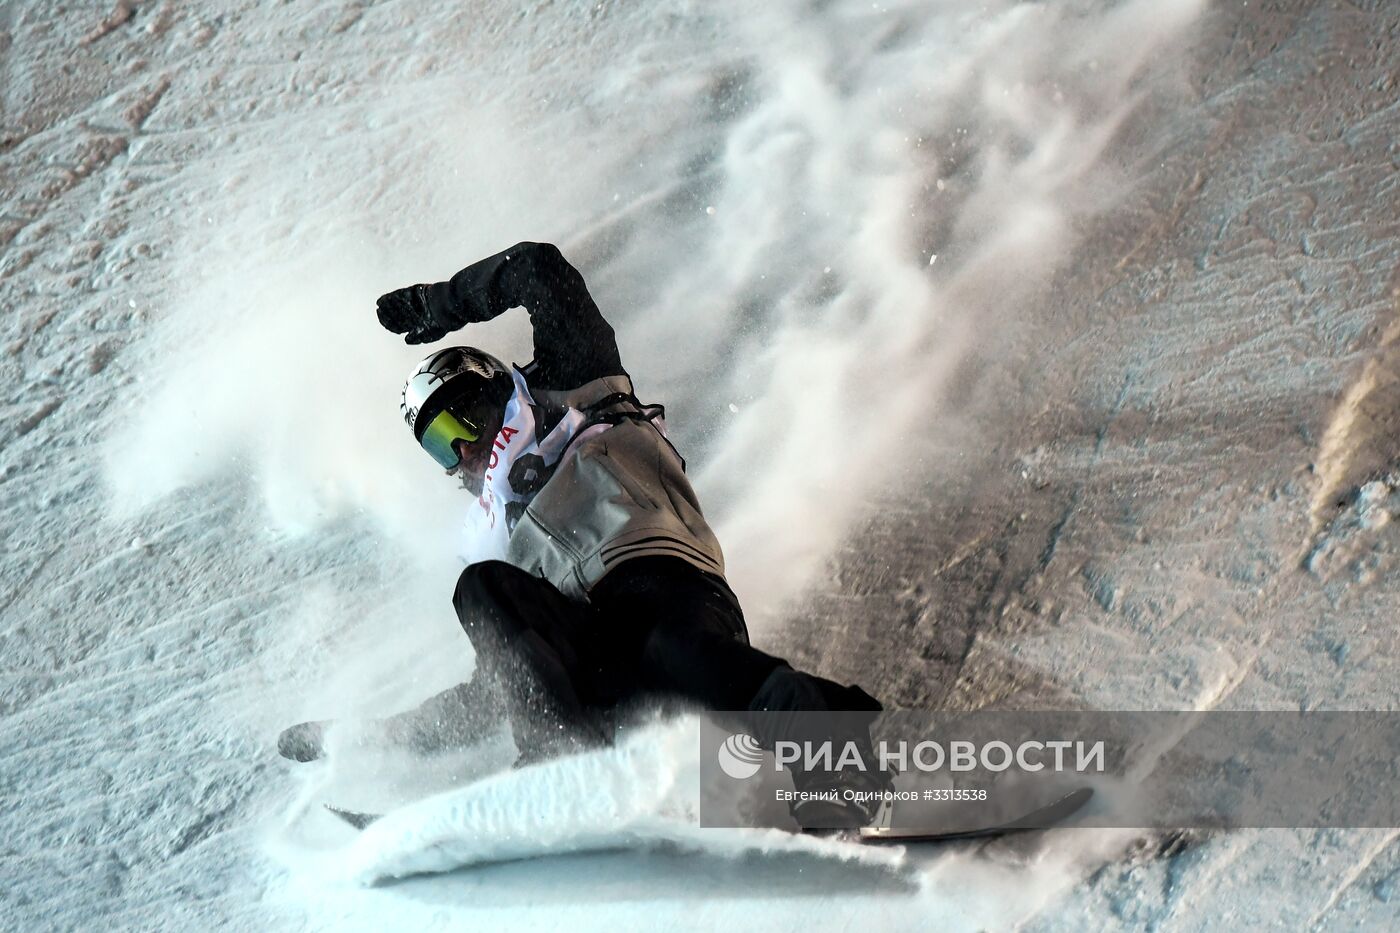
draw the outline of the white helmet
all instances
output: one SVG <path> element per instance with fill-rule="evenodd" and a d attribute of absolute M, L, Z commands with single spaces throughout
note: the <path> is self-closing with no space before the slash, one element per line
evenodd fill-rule
<path fill-rule="evenodd" d="M 450 347 L 435 352 L 423 360 L 406 381 L 401 398 L 401 414 L 417 441 L 443 468 L 452 469 L 459 459 L 454 447 L 456 440 L 475 441 L 480 437 L 481 414 L 493 407 L 503 408 L 513 389 L 513 381 L 508 368 L 498 359 L 478 349 L 469 347 Z"/>

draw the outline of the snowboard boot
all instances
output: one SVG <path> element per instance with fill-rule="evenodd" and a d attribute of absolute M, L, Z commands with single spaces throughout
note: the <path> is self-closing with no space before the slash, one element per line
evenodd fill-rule
<path fill-rule="evenodd" d="M 793 802 L 789 812 L 803 833 L 820 836 L 842 836 L 857 832 L 861 829 L 878 823 L 882 807 L 887 806 L 887 802 L 880 800 L 860 801 L 840 799 L 831 801 L 819 800 Z"/>
<path fill-rule="evenodd" d="M 838 772 L 805 771 L 789 770 L 799 798 L 790 804 L 790 813 L 802 831 L 815 834 L 836 834 L 854 831 L 877 823 L 887 802 L 886 796 L 894 789 L 891 776 L 882 771 L 863 772 L 848 769 Z"/>
<path fill-rule="evenodd" d="M 829 742 L 835 762 L 849 743 L 855 747 L 866 770 L 851 765 L 838 771 L 803 768 L 801 760 L 787 767 L 799 798 L 791 803 L 790 812 L 800 827 L 807 832 L 847 832 L 873 823 L 885 796 L 893 787 L 891 775 L 879 769 L 870 734 L 870 726 L 883 708 L 878 701 L 856 685 L 846 686 L 784 666 L 775 669 L 761 687 L 750 706 L 750 712 L 763 713 L 756 721 L 759 743 L 771 750 L 779 740 L 817 748 Z"/>

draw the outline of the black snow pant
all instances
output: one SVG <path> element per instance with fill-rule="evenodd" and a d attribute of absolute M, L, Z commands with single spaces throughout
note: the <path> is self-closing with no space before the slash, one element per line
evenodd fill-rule
<path fill-rule="evenodd" d="M 880 704 L 858 687 L 848 687 L 793 669 L 783 660 L 751 647 L 738 600 L 724 582 L 675 557 L 647 557 L 627 561 L 594 587 L 587 603 L 568 598 L 550 583 L 502 561 L 487 561 L 468 566 L 459 577 L 452 602 L 477 654 L 477 670 L 472 682 L 433 698 L 425 706 L 466 703 L 481 709 L 488 692 L 497 691 L 525 759 L 548 755 L 573 746 L 607 743 L 612 713 L 636 699 L 679 699 L 716 711 L 879 711 Z"/>

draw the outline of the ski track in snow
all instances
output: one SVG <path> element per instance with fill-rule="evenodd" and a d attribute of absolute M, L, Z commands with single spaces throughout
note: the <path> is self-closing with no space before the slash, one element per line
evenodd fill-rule
<path fill-rule="evenodd" d="M 758 643 L 910 706 L 1081 702 L 1106 708 L 1395 707 L 1396 360 L 1395 10 L 1388 4 L 1014 3 L 525 4 L 151 2 L 68 5 L 0 2 L 0 288 L 6 397 L 0 407 L 0 658 L 0 928 L 732 928 L 1053 929 L 1327 924 L 1370 929 L 1392 918 L 1400 858 L 1393 832 L 1055 833 L 1025 861 L 977 845 L 883 853 L 782 834 L 692 830 L 679 729 L 658 729 L 644 745 L 472 785 L 508 748 L 406 760 L 349 734 L 324 764 L 292 770 L 272 753 L 277 729 L 302 718 L 382 716 L 469 675 L 472 656 L 448 605 L 459 493 L 433 475 L 397 423 L 396 390 L 417 354 L 377 329 L 372 297 L 527 238 L 557 241 L 585 271 L 643 397 L 662 401 L 720 536 Z M 519 313 L 462 337 L 525 361 L 529 331 Z M 322 799 L 395 807 L 359 837 L 318 809 Z"/>

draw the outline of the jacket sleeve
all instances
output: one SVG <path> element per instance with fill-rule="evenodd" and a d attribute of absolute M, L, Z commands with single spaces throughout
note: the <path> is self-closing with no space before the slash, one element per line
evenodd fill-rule
<path fill-rule="evenodd" d="M 469 323 L 487 321 L 516 306 L 524 306 L 529 314 L 533 331 L 536 370 L 532 382 L 546 389 L 568 389 L 604 376 L 624 374 L 613 330 L 591 297 L 582 276 L 552 244 L 524 242 L 467 267 L 447 281 L 428 286 L 428 303 L 432 314 L 441 324 L 455 330 Z"/>

